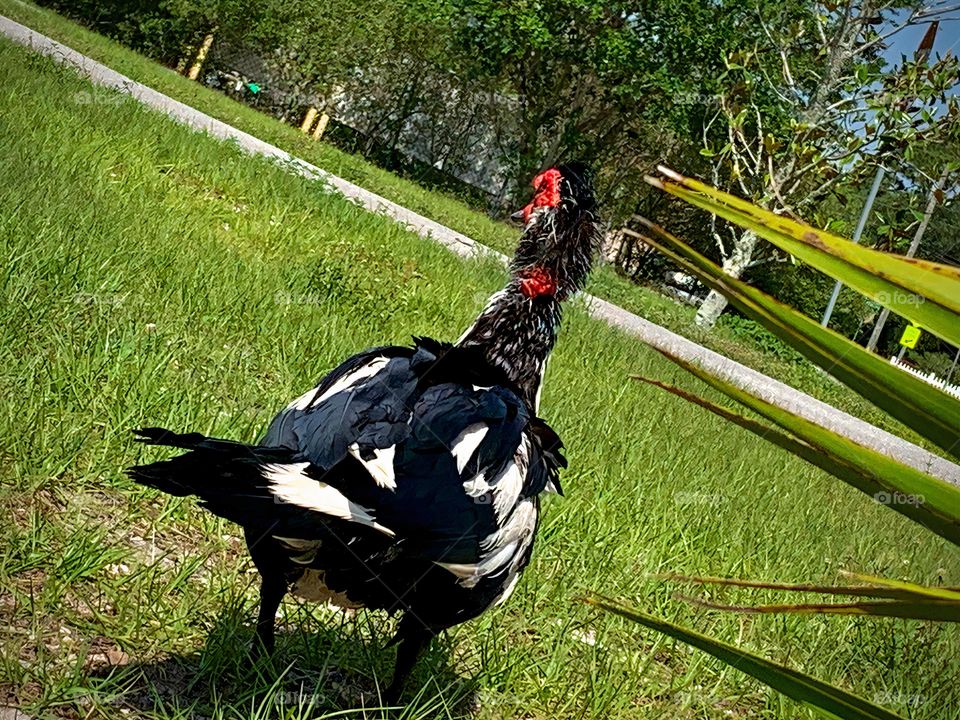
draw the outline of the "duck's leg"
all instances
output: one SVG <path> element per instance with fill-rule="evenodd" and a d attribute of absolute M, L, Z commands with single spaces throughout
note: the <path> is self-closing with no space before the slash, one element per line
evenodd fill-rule
<path fill-rule="evenodd" d="M 272 653 L 275 646 L 275 617 L 280 604 L 288 589 L 283 569 L 285 559 L 278 543 L 268 534 L 255 533 L 248 528 L 245 533 L 248 547 L 254 563 L 261 575 L 260 599 L 255 638 L 251 651 L 254 658 L 259 657 L 263 652 Z"/>
<path fill-rule="evenodd" d="M 398 644 L 397 656 L 393 678 L 391 683 L 384 694 L 384 700 L 392 706 L 398 702 L 406 680 L 420 655 L 437 632 L 427 627 L 408 612 L 400 623 L 397 633 L 389 644 Z"/>
<path fill-rule="evenodd" d="M 261 576 L 260 602 L 256 630 L 256 639 L 254 643 L 254 654 L 258 655 L 261 650 L 269 654 L 273 652 L 275 645 L 275 617 L 282 599 L 287 591 L 286 582 L 282 574 L 278 576 L 273 573 Z"/>

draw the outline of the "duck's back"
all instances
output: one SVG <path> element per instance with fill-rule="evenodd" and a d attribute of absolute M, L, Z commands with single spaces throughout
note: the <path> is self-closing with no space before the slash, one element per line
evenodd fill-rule
<path fill-rule="evenodd" d="M 413 348 L 379 347 L 352 357 L 276 416 L 261 445 L 290 448 L 295 464 L 309 464 L 283 485 L 277 501 L 312 507 L 323 530 L 300 537 L 271 532 L 288 560 L 293 592 L 310 599 L 328 600 L 344 606 L 411 610 L 430 624 L 441 628 L 473 617 L 511 591 L 530 556 L 539 514 L 538 493 L 556 486 L 557 471 L 563 461 L 558 437 L 532 414 L 505 376 L 477 353 L 420 338 Z M 317 483 L 329 486 L 366 517 L 355 519 L 325 510 L 314 496 Z"/>

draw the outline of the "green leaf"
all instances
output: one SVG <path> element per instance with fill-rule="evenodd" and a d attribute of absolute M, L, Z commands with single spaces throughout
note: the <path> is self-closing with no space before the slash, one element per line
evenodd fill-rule
<path fill-rule="evenodd" d="M 643 235 L 642 239 L 712 288 L 724 294 L 735 306 L 846 385 L 948 452 L 956 455 L 960 450 L 960 401 L 918 378 L 906 373 L 848 339 L 822 326 L 812 319 L 739 280 L 728 275 L 718 266 L 669 233 L 648 221 L 638 218 L 656 237 Z"/>
<path fill-rule="evenodd" d="M 820 603 L 761 605 L 735 605 L 719 603 L 698 598 L 679 596 L 686 602 L 710 609 L 747 614 L 804 614 L 859 615 L 924 620 L 942 622 L 960 622 L 960 602 L 931 601 L 880 601 L 837 603 Z"/>
<path fill-rule="evenodd" d="M 760 208 L 748 202 L 661 167 L 660 171 L 670 179 L 664 180 L 647 178 L 651 184 L 752 231 L 789 253 L 955 345 L 960 344 L 960 269 L 951 266 L 880 252 Z"/>
<path fill-rule="evenodd" d="M 767 685 L 799 702 L 806 704 L 830 717 L 852 720 L 903 720 L 899 716 L 860 697 L 800 672 L 765 659 L 755 654 L 701 634 L 695 631 L 628 607 L 611 599 L 597 596 L 584 599 L 587 603 L 620 616 L 704 651 L 731 666 L 752 676 Z"/>
<path fill-rule="evenodd" d="M 877 598 L 881 600 L 837 603 L 815 603 L 760 605 L 730 604 L 685 596 L 677 596 L 690 603 L 713 609 L 745 613 L 764 613 L 865 615 L 941 621 L 960 622 L 960 592 L 949 588 L 927 587 L 903 581 L 891 581 L 880 578 L 865 577 L 873 584 L 836 586 L 807 584 L 791 584 L 711 577 L 667 575 L 661 577 L 670 581 L 690 584 L 776 590 L 790 592 Z"/>
<path fill-rule="evenodd" d="M 857 580 L 884 586 L 893 592 L 907 593 L 918 596 L 951 601 L 960 600 L 960 588 L 952 588 L 948 587 L 940 588 L 919 585 L 905 581 L 895 580 L 878 576 L 869 575 L 858 573 L 846 573 L 851 577 Z"/>
<path fill-rule="evenodd" d="M 954 588 L 929 587 L 903 581 L 896 581 L 883 578 L 852 573 L 844 573 L 851 577 L 866 581 L 873 584 L 836 586 L 801 583 L 781 583 L 706 576 L 689 576 L 677 574 L 664 574 L 656 577 L 675 582 L 702 585 L 713 585 L 755 589 L 768 589 L 808 593 L 883 598 L 901 600 L 933 599 L 939 601 L 960 602 L 960 591 Z"/>
<path fill-rule="evenodd" d="M 701 368 L 661 349 L 663 355 L 713 387 L 771 421 L 808 447 L 797 454 L 903 515 L 908 517 L 955 544 L 960 546 L 960 488 L 900 463 L 885 455 L 861 445 L 775 405 L 771 404 Z M 762 438 L 767 436 L 754 429 Z"/>

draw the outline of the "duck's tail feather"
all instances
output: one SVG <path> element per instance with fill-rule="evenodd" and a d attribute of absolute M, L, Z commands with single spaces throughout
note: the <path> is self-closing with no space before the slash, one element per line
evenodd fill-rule
<path fill-rule="evenodd" d="M 193 495 L 214 514 L 247 527 L 259 527 L 267 525 L 279 535 L 310 540 L 323 534 L 329 524 L 347 523 L 369 527 L 378 533 L 392 537 L 395 532 L 377 523 L 372 511 L 351 500 L 335 487 L 323 481 L 332 479 L 323 469 L 295 457 L 295 451 L 287 448 L 252 445 L 207 437 L 198 433 L 180 434 L 160 428 L 146 428 L 134 431 L 140 442 L 178 448 L 187 452 L 170 459 L 129 468 L 125 473 L 136 482 L 178 497 Z"/>

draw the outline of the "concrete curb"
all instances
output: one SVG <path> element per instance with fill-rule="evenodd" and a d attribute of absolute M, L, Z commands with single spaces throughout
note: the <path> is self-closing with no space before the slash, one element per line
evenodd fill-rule
<path fill-rule="evenodd" d="M 0 15 L 0 32 L 8 38 L 75 70 L 94 84 L 115 89 L 183 124 L 221 139 L 233 141 L 246 152 L 275 159 L 287 169 L 308 178 L 322 181 L 344 196 L 372 212 L 389 217 L 422 236 L 437 241 L 461 257 L 492 256 L 506 263 L 507 257 L 476 242 L 468 237 L 291 155 L 285 151 L 128 78 L 70 48 Z M 915 468 L 960 485 L 960 466 L 905 440 L 872 425 L 646 320 L 602 299 L 587 295 L 583 298 L 591 315 L 638 338 L 648 344 L 694 362 L 768 401 Z"/>

